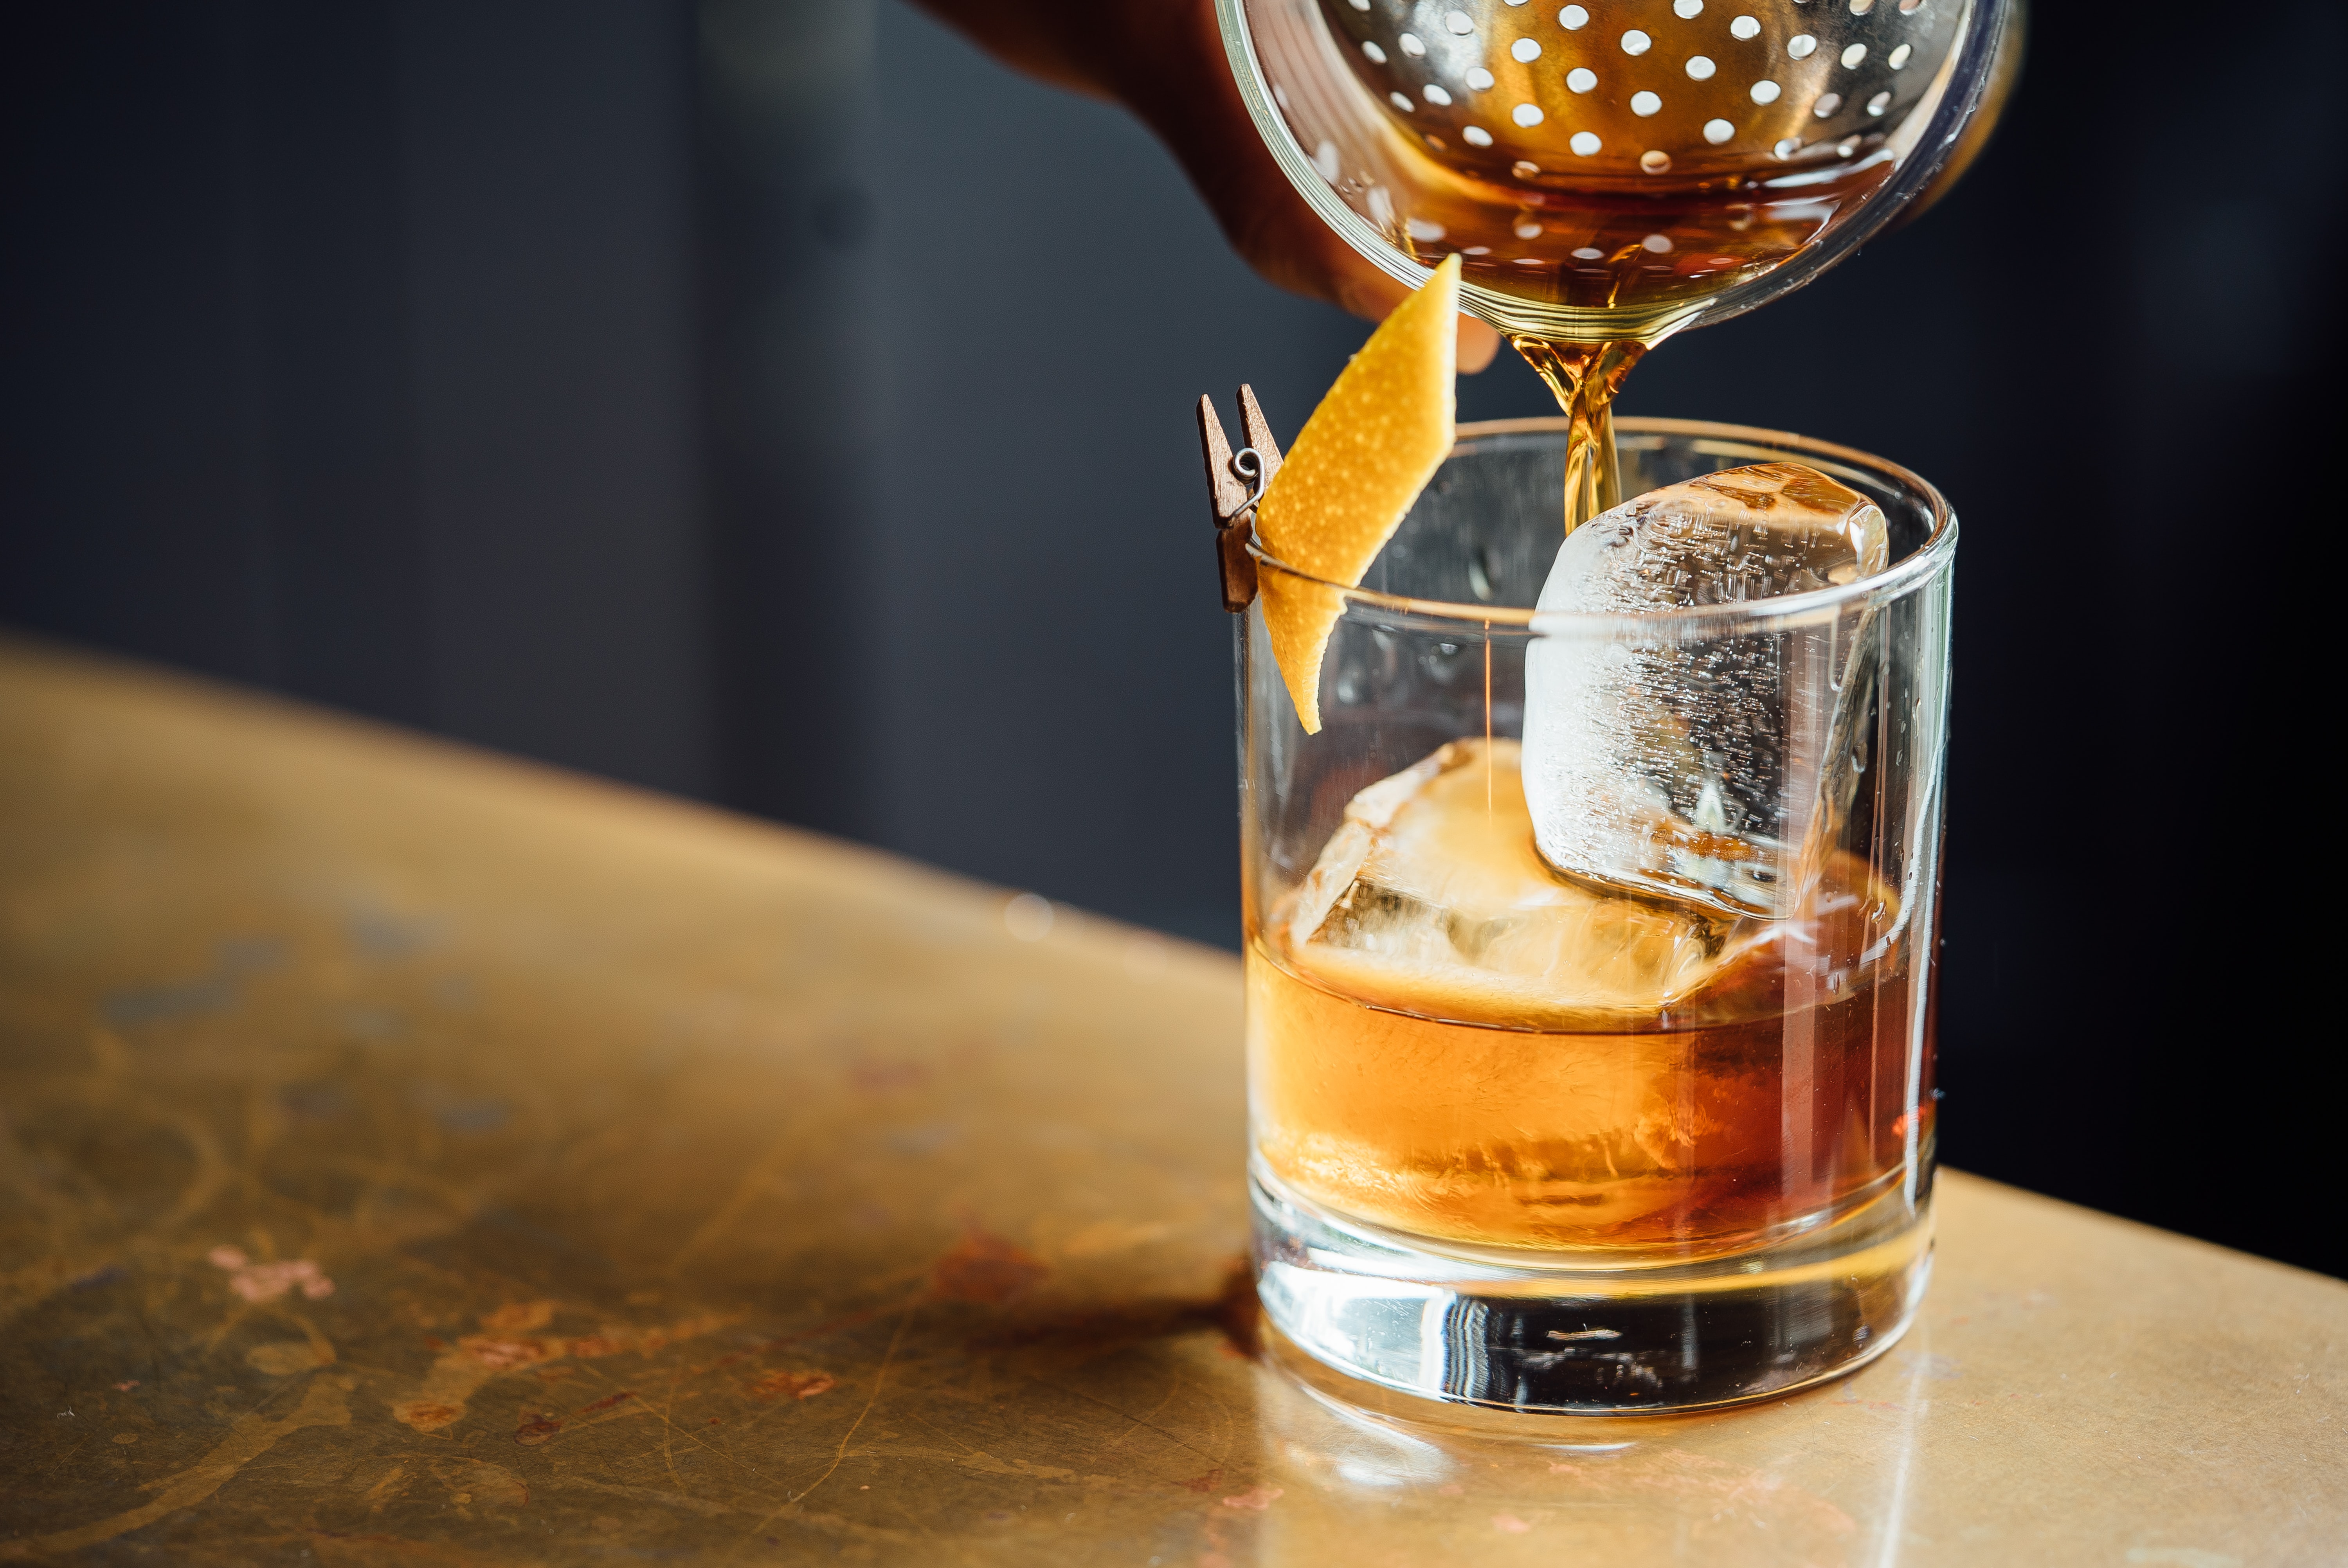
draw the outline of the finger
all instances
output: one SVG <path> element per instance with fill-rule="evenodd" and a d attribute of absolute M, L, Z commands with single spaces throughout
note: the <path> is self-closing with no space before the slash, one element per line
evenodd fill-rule
<path fill-rule="evenodd" d="M 1332 290 L 1339 302 L 1353 313 L 1370 320 L 1381 320 L 1409 295 L 1410 289 L 1373 266 L 1331 234 L 1329 246 L 1315 247 L 1318 264 L 1332 278 Z M 1458 316 L 1456 343 L 1457 367 L 1460 374 L 1478 374 L 1488 368 L 1496 356 L 1501 341 L 1496 328 L 1464 312 Z"/>
<path fill-rule="evenodd" d="M 1409 286 L 1393 278 L 1354 250 L 1304 203 L 1266 155 L 1260 159 L 1237 159 L 1208 196 L 1239 250 L 1262 274 L 1291 289 L 1332 299 L 1349 313 L 1371 322 L 1381 321 L 1412 293 Z M 1494 327 L 1463 313 L 1458 319 L 1456 356 L 1460 374 L 1479 374 L 1494 361 L 1500 343 Z"/>
<path fill-rule="evenodd" d="M 1497 354 L 1499 344 L 1499 335 L 1492 326 L 1478 318 L 1463 313 L 1458 318 L 1457 346 L 1457 367 L 1460 374 L 1478 374 L 1489 366 Z"/>
<path fill-rule="evenodd" d="M 1356 316 L 1380 322 L 1412 292 L 1356 252 L 1319 217 L 1292 187 L 1256 133 L 1221 58 L 1220 42 L 1211 5 L 1192 2 L 1190 27 L 1177 30 L 1172 42 L 1196 55 L 1197 72 L 1155 71 L 1118 83 L 1117 95 L 1149 123 L 1182 163 L 1235 248 L 1263 276 L 1284 288 L 1333 301 Z M 1467 374 L 1485 370 L 1496 356 L 1499 337 L 1489 325 L 1463 314 L 1456 341 L 1457 367 Z"/>

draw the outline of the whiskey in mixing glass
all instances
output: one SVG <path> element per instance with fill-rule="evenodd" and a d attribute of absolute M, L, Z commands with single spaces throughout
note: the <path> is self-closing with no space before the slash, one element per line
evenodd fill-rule
<path fill-rule="evenodd" d="M 1245 8 L 1282 113 L 1331 193 L 1395 251 L 1427 265 L 1457 253 L 1473 308 L 1503 329 L 1550 386 L 1575 425 L 1566 490 L 1567 528 L 1620 502 L 1606 409 L 1640 354 L 1739 291 L 1829 245 L 1910 167 L 1945 91 L 1971 11 L 1948 0 L 1856 0 L 1849 5 L 1776 0 L 1709 8 L 1693 0 L 1612 0 L 1606 5 L 1527 6 L 1519 0 L 1253 0 Z"/>

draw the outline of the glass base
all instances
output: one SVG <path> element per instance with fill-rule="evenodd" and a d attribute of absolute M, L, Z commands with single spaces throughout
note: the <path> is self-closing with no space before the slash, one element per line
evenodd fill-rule
<path fill-rule="evenodd" d="M 1270 1321 L 1300 1349 L 1335 1370 L 1415 1396 L 1522 1411 L 1618 1415 L 1710 1409 L 1781 1395 L 1853 1370 L 1888 1349 L 1909 1326 L 1930 1276 L 1931 1245 L 1929 1194 L 1887 1194 L 1851 1214 L 1757 1250 L 1690 1263 L 1560 1260 L 1556 1254 L 1451 1246 L 1343 1219 L 1293 1193 L 1259 1166 L 1250 1173 L 1259 1296 Z"/>

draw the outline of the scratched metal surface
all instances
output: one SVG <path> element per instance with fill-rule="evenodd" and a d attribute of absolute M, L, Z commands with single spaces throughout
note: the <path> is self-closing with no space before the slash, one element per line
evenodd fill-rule
<path fill-rule="evenodd" d="M 2336 1562 L 2348 1534 L 2348 1286 L 1955 1176 L 1944 1183 L 1941 1271 L 1923 1325 L 1877 1368 L 1821 1391 L 1728 1417 L 1625 1423 L 1431 1423 L 1407 1400 L 1351 1410 L 1255 1339 L 1241 1274 L 1240 983 L 1230 960 L 1063 912 L 1039 940 L 1009 933 L 1004 896 L 877 856 L 157 675 L 0 643 L 0 1560 L 192 1563 L 507 1564 L 643 1561 L 1181 1564 L 1522 1563 L 2250 1564 Z"/>

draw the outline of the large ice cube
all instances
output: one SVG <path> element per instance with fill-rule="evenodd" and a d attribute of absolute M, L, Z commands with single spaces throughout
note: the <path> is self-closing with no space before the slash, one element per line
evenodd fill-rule
<path fill-rule="evenodd" d="M 1455 741 L 1403 772 L 1365 788 L 1347 805 L 1343 821 L 1282 916 L 1286 958 L 1342 994 L 1422 1015 L 1490 1024 L 1553 1025 L 1626 1009 L 1643 1023 L 1711 979 L 1726 958 L 1733 922 L 1700 910 L 1659 909 L 1651 901 L 1612 896 L 1557 876 L 1536 853 L 1521 785 L 1517 742 Z"/>
<path fill-rule="evenodd" d="M 1540 852 L 1555 867 L 1601 884 L 1691 900 L 1725 913 L 1776 917 L 1793 913 L 1817 876 L 1865 763 L 1855 728 L 1872 681 L 1872 620 L 1862 605 L 1820 609 L 1724 630 L 1717 617 L 1684 617 L 1643 627 L 1634 617 L 1692 607 L 1749 602 L 1838 586 L 1882 570 L 1889 559 L 1888 521 L 1867 498 L 1806 466 L 1776 463 L 1733 469 L 1651 492 L 1588 521 L 1561 545 L 1537 609 L 1623 617 L 1614 623 L 1536 619 L 1527 670 L 1523 780 Z"/>

